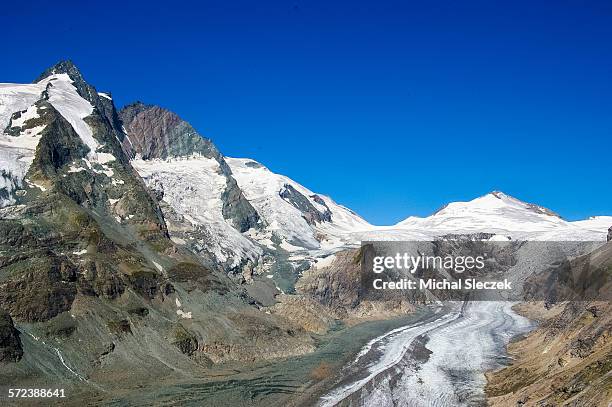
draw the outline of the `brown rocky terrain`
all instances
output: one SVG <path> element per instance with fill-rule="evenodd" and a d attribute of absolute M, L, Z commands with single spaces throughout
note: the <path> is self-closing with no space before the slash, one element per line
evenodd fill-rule
<path fill-rule="evenodd" d="M 336 253 L 332 263 L 325 267 L 318 268 L 314 267 L 305 272 L 296 285 L 296 290 L 300 293 L 315 300 L 330 310 L 333 314 L 351 324 L 366 320 L 388 318 L 408 313 L 414 310 L 414 307 L 406 297 L 392 292 L 386 292 L 382 294 L 363 292 L 361 280 L 361 253 L 359 249 L 351 249 Z"/>
<path fill-rule="evenodd" d="M 541 323 L 541 327 L 524 338 L 509 345 L 508 351 L 514 360 L 511 365 L 497 371 L 489 373 L 486 391 L 491 406 L 609 406 L 612 401 L 612 303 L 605 298 L 599 301 L 576 301 L 560 303 L 552 306 L 546 302 L 522 304 L 516 308 L 518 312 Z M 582 294 L 596 292 L 595 288 L 609 291 L 608 285 L 600 286 L 602 272 L 610 274 L 612 270 L 612 244 L 607 244 L 595 252 L 587 265 L 583 257 L 575 260 L 574 264 L 582 265 L 581 280 L 588 283 L 578 292 Z M 585 276 L 593 278 L 584 280 Z M 576 268 L 571 268 L 575 274 Z"/>

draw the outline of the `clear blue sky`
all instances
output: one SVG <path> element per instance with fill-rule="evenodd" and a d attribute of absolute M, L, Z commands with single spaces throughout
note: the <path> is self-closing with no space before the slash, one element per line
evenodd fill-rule
<path fill-rule="evenodd" d="M 612 213 L 612 2 L 458 1 L 225 1 L 211 2 L 102 2 L 85 7 L 59 2 L 10 2 L 2 6 L 3 57 L 0 66 L 0 82 L 30 81 L 59 59 L 72 58 L 98 90 L 111 90 L 118 106 L 137 99 L 173 109 L 216 143 L 225 155 L 250 157 L 320 193 L 328 194 L 376 224 L 391 224 L 413 214 L 426 215 L 448 201 L 470 199 L 494 189 L 549 207 L 569 219 Z"/>

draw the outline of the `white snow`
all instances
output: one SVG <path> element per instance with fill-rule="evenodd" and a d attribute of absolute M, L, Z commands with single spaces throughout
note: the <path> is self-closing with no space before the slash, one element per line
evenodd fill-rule
<path fill-rule="evenodd" d="M 334 258 L 327 256 L 344 248 L 358 246 L 362 240 L 431 240 L 438 236 L 449 234 L 485 232 L 495 234 L 490 240 L 604 240 L 612 221 L 612 217 L 600 217 L 578 222 L 568 222 L 537 206 L 528 204 L 499 192 L 491 193 L 467 202 L 454 202 L 427 218 L 410 217 L 394 226 L 373 226 L 351 211 L 323 195 L 317 194 L 325 205 L 314 200 L 315 193 L 287 177 L 272 172 L 260 164 L 250 159 L 225 158 L 243 194 L 260 215 L 263 230 L 252 229 L 241 235 L 223 215 L 221 195 L 224 191 L 226 179 L 221 173 L 218 161 L 199 156 L 192 156 L 161 160 L 135 160 L 131 163 L 150 186 L 163 186 L 165 201 L 193 224 L 206 229 L 211 237 L 203 245 L 221 261 L 234 266 L 244 259 L 256 260 L 262 253 L 261 247 L 273 250 L 280 248 L 293 254 L 290 259 L 320 259 L 316 267 L 323 267 Z M 322 213 L 328 208 L 331 213 L 331 222 L 325 221 L 311 225 L 304 218 L 302 212 L 279 195 L 286 185 L 291 185 Z"/>
<path fill-rule="evenodd" d="M 4 130 L 9 123 L 12 114 L 16 112 L 26 110 L 39 99 L 44 88 L 37 84 L 18 84 L 0 83 L 0 129 Z"/>
<path fill-rule="evenodd" d="M 291 251 L 322 248 L 322 243 L 317 239 L 318 235 L 334 238 L 341 244 L 339 237 L 348 231 L 367 230 L 373 228 L 370 224 L 356 214 L 325 196 L 313 192 L 287 177 L 272 172 L 262 165 L 250 159 L 232 158 L 225 158 L 232 171 L 233 176 L 246 197 L 264 220 L 267 230 L 271 231 L 282 240 L 281 246 L 284 250 Z M 331 222 L 322 222 L 311 226 L 303 217 L 301 211 L 282 198 L 279 194 L 285 189 L 285 185 L 290 185 L 307 199 L 316 209 L 322 213 L 326 210 L 325 206 L 315 201 L 313 196 L 318 195 L 323 201 L 331 213 Z M 262 239 L 269 239 L 269 236 L 261 235 Z"/>
<path fill-rule="evenodd" d="M 333 254 L 326 257 L 321 258 L 316 260 L 315 267 L 317 269 L 322 269 L 328 267 L 332 264 L 335 259 L 335 254 L 334 256 Z"/>
<path fill-rule="evenodd" d="M 82 171 L 86 171 L 86 168 L 80 167 L 75 167 L 74 165 L 70 165 L 69 169 L 68 170 L 69 173 L 77 173 Z"/>
<path fill-rule="evenodd" d="M 253 260 L 263 253 L 261 249 L 248 238 L 235 229 L 229 220 L 225 219 L 222 212 L 223 204 L 221 197 L 226 187 L 226 179 L 221 172 L 219 163 L 213 158 L 208 158 L 197 155 L 186 157 L 176 157 L 165 160 L 145 160 L 137 159 L 132 161 L 132 165 L 149 186 L 153 188 L 163 187 L 164 195 L 163 200 L 169 204 L 175 211 L 193 224 L 208 231 L 207 238 L 197 244 L 213 253 L 219 261 L 230 267 L 236 267 L 244 258 Z"/>
<path fill-rule="evenodd" d="M 177 310 L 176 312 L 181 318 L 186 319 L 192 319 L 192 312 L 185 312 L 181 310 Z"/>
<path fill-rule="evenodd" d="M 368 231 L 348 232 L 354 242 L 373 240 L 430 240 L 438 236 L 449 234 L 466 234 L 483 232 L 496 234 L 491 240 L 514 240 L 569 241 L 596 241 L 605 240 L 608 227 L 612 226 L 612 217 L 599 217 L 583 221 L 570 222 L 545 211 L 541 208 L 523 202 L 500 192 L 493 192 L 467 202 L 454 202 L 432 215 L 424 218 L 412 216 L 393 226 L 383 226 L 375 227 Z"/>
<path fill-rule="evenodd" d="M 112 100 L 112 98 L 109 94 L 102 92 L 97 92 L 99 96 L 100 96 L 107 99 Z"/>
<path fill-rule="evenodd" d="M 34 84 L 0 84 L 0 128 L 5 128 L 9 121 L 12 113 L 28 109 L 39 99 L 49 83 L 51 83 L 48 102 L 68 121 L 83 141 L 90 149 L 88 158 L 93 161 L 107 162 L 116 158 L 98 152 L 100 145 L 94 137 L 91 129 L 84 119 L 93 113 L 93 106 L 85 99 L 79 95 L 68 74 L 53 74 Z M 102 154 L 101 158 L 97 157 Z"/>
<path fill-rule="evenodd" d="M 116 159 L 115 156 L 109 153 L 98 152 L 97 155 L 97 161 L 101 164 L 105 164 L 109 162 L 113 161 Z"/>
<path fill-rule="evenodd" d="M 0 83 L 0 129 L 6 128 L 14 112 L 26 111 L 11 123 L 12 127 L 22 127 L 28 120 L 38 117 L 37 108 L 34 104 L 39 100 L 47 85 L 51 84 L 48 90 L 48 101 L 71 125 L 82 140 L 89 148 L 88 159 L 93 162 L 98 162 L 103 165 L 116 159 L 113 155 L 97 151 L 102 147 L 94 137 L 91 129 L 84 119 L 93 113 L 93 106 L 86 100 L 79 95 L 70 78 L 67 74 L 53 74 L 35 84 L 20 84 Z M 23 129 L 18 137 L 0 134 L 0 170 L 4 170 L 9 176 L 0 176 L 0 188 L 7 188 L 9 195 L 9 199 L 0 199 L 0 207 L 16 203 L 12 193 L 15 189 L 22 186 L 23 179 L 32 162 L 44 126 L 38 126 L 30 129 Z M 113 175 L 112 170 L 105 166 L 103 173 L 110 177 Z"/>
<path fill-rule="evenodd" d="M 154 261 L 152 261 L 153 265 L 160 271 L 163 271 L 163 267 L 161 265 Z"/>
<path fill-rule="evenodd" d="M 187 242 L 183 239 L 175 236 L 172 236 L 171 239 L 174 243 L 182 245 L 185 245 L 186 243 Z"/>
<path fill-rule="evenodd" d="M 41 137 L 40 133 L 44 130 L 45 126 L 37 126 L 28 129 L 23 128 L 28 120 L 34 119 L 39 117 L 36 105 L 29 105 L 20 116 L 11 123 L 11 127 L 20 127 L 21 130 L 18 136 L 14 136 L 3 133 L 0 134 L 0 170 L 4 170 L 5 174 L 0 175 L 0 188 L 5 188 L 10 193 L 7 199 L 0 198 L 0 207 L 14 204 L 16 202 L 12 192 L 23 185 L 23 180 L 33 160 L 36 148 Z M 7 91 L 7 87 L 0 87 L 0 103 L 4 103 L 10 98 L 5 94 L 1 94 L 2 90 Z M 0 113 L 8 108 L 6 105 L 0 104 Z M 7 125 L 10 120 L 10 114 L 7 120 Z"/>

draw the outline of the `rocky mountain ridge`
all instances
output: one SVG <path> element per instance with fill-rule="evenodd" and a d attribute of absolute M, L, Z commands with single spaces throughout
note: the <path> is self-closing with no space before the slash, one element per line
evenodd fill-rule
<path fill-rule="evenodd" d="M 130 386 L 148 382 L 148 378 L 166 375 L 177 377 L 188 371 L 195 374 L 208 365 L 229 360 L 256 360 L 304 353 L 313 350 L 313 339 L 309 333 L 285 319 L 262 312 L 261 307 L 244 289 L 227 278 L 226 270 L 214 259 L 193 252 L 171 240 L 163 211 L 156 197 L 132 166 L 129 154 L 123 147 L 126 134 L 114 122 L 112 99 L 95 92 L 71 63 L 63 62 L 45 72 L 40 82 L 30 85 L 2 84 L 0 90 L 4 133 L 1 137 L 0 156 L 3 183 L 0 213 L 0 346 L 1 363 L 0 382 L 14 384 L 35 381 L 40 385 L 60 382 L 73 393 L 99 391 L 99 386 L 122 387 L 123 372 L 131 371 Z"/>
<path fill-rule="evenodd" d="M 409 312 L 413 307 L 400 299 L 360 300 L 355 247 L 363 240 L 427 240 L 451 233 L 488 233 L 488 237 L 520 239 L 604 239 L 611 220 L 605 217 L 568 223 L 549 211 L 496 192 L 467 203 L 454 203 L 429 218 L 415 218 L 391 227 L 374 226 L 330 198 L 317 193 L 251 159 L 224 157 L 217 148 L 177 115 L 160 107 L 136 103 L 117 111 L 110 94 L 99 92 L 86 82 L 74 64 L 64 61 L 45 71 L 33 84 L 0 84 L 0 194 L 0 364 L 0 382 L 53 384 L 59 378 L 75 390 L 98 394 L 98 387 L 142 386 L 164 375 L 175 381 L 184 376 L 196 376 L 212 366 L 234 362 L 245 363 L 304 354 L 315 350 L 318 337 L 340 320 L 388 317 Z"/>

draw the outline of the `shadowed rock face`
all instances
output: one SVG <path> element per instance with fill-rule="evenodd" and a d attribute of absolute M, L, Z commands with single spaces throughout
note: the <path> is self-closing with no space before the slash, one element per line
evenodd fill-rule
<path fill-rule="evenodd" d="M 608 230 L 607 239 L 607 241 L 612 241 L 612 228 L 611 226 Z"/>
<path fill-rule="evenodd" d="M 4 311 L 0 310 L 0 363 L 5 362 L 16 362 L 20 360 L 23 355 L 23 351 L 21 341 L 19 337 L 19 333 L 15 328 L 12 319 L 9 314 Z"/>
<path fill-rule="evenodd" d="M 331 222 L 331 213 L 328 208 L 322 212 L 316 209 L 312 203 L 308 199 L 289 184 L 285 184 L 284 187 L 279 194 L 283 199 L 302 212 L 304 218 L 309 224 L 313 225 L 316 223 L 320 223 L 324 221 Z M 318 195 L 313 195 L 313 199 L 318 203 L 326 207 L 325 203 Z"/>
<path fill-rule="evenodd" d="M 123 142 L 131 145 L 134 151 L 146 160 L 155 158 L 164 159 L 175 156 L 184 156 L 197 153 L 210 158 L 216 158 L 221 155 L 211 141 L 203 137 L 188 123 L 172 112 L 157 106 L 144 104 L 139 101 L 124 107 L 119 113 L 129 136 L 129 141 Z"/>

